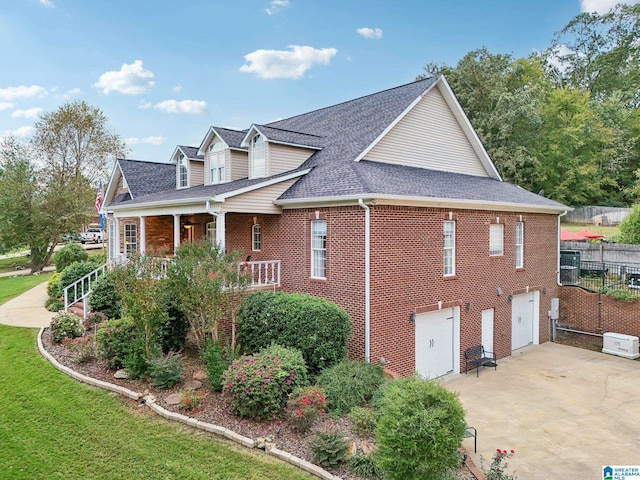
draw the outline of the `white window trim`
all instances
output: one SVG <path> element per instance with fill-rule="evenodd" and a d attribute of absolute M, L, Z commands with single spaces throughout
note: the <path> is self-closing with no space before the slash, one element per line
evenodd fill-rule
<path fill-rule="evenodd" d="M 184 155 L 180 154 L 178 158 L 178 184 L 179 188 L 188 188 L 189 184 L 189 178 L 188 161 Z M 184 179 L 185 181 L 183 185 L 183 179 L 182 170 L 184 167 Z"/>
<path fill-rule="evenodd" d="M 261 224 L 253 224 L 252 227 L 251 233 L 252 237 L 252 251 L 257 251 L 257 252 L 261 251 L 262 240 L 261 231 Z"/>
<path fill-rule="evenodd" d="M 443 224 L 443 276 L 448 277 L 455 276 L 456 272 L 456 221 L 445 221 Z M 451 252 L 451 271 L 447 273 L 447 264 L 446 262 L 447 252 Z M 452 233 L 451 235 L 452 241 L 450 246 L 448 246 L 446 241 L 447 237 L 447 227 L 451 227 Z"/>
<path fill-rule="evenodd" d="M 134 223 L 129 223 L 123 225 L 124 244 L 125 254 L 138 253 L 138 225 Z M 133 230 L 134 234 L 135 234 L 133 238 L 134 242 L 127 241 L 132 237 L 128 234 L 127 230 Z M 135 245 L 135 248 L 131 249 L 131 245 Z"/>
<path fill-rule="evenodd" d="M 251 141 L 250 156 L 250 178 L 259 178 L 267 176 L 267 149 L 266 142 L 263 136 L 258 134 L 253 137 Z M 256 144 L 261 144 L 262 153 L 261 170 L 257 171 L 255 167 L 255 158 Z"/>
<path fill-rule="evenodd" d="M 489 239 L 489 256 L 504 256 L 504 224 L 490 224 Z"/>
<path fill-rule="evenodd" d="M 216 238 L 216 233 L 217 223 L 214 219 L 213 221 L 207 223 L 205 228 L 206 228 L 205 232 L 206 238 L 208 238 L 215 246 Z"/>
<path fill-rule="evenodd" d="M 226 171 L 225 164 L 226 160 L 225 156 L 225 144 L 221 142 L 212 142 L 209 147 L 209 179 L 211 184 L 216 184 L 226 182 Z"/>
<path fill-rule="evenodd" d="M 516 268 L 524 268 L 524 222 L 516 222 L 515 234 L 516 252 L 515 264 Z"/>
<path fill-rule="evenodd" d="M 311 277 L 319 279 L 326 279 L 326 275 L 327 253 L 327 220 L 315 220 L 311 222 L 311 236 L 310 240 L 311 256 Z M 324 225 L 324 248 L 314 247 L 314 226 L 322 224 Z M 322 276 L 318 274 L 317 270 L 315 265 L 316 255 L 322 252 L 324 253 L 324 258 L 319 258 L 319 260 L 322 260 L 322 267 L 321 267 L 324 271 L 324 275 Z"/>

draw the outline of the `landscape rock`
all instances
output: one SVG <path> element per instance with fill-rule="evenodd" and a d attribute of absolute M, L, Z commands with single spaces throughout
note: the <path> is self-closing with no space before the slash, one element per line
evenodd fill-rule
<path fill-rule="evenodd" d="M 206 380 L 207 376 L 205 372 L 202 370 L 198 370 L 193 373 L 193 379 L 198 381 L 202 381 Z"/>
<path fill-rule="evenodd" d="M 121 370 L 117 370 L 114 374 L 114 378 L 119 379 L 128 379 L 129 377 L 129 376 L 125 370 L 126 369 L 119 369 Z"/>
<path fill-rule="evenodd" d="M 367 441 L 363 440 L 360 445 L 360 447 L 364 455 L 370 455 L 375 449 L 375 445 Z"/>
<path fill-rule="evenodd" d="M 187 389 L 197 390 L 201 388 L 202 386 L 202 382 L 197 380 L 191 380 L 193 381 L 189 381 L 184 384 L 184 388 Z"/>
<path fill-rule="evenodd" d="M 351 456 L 356 455 L 358 449 L 357 445 L 355 441 L 349 440 L 347 447 L 347 456 Z"/>
<path fill-rule="evenodd" d="M 182 400 L 182 395 L 177 393 L 175 393 L 167 396 L 164 400 L 166 404 L 171 405 L 175 405 L 179 404 Z"/>

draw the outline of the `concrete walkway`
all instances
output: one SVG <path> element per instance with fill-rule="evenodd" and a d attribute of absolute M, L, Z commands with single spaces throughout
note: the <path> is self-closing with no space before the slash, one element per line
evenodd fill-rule
<path fill-rule="evenodd" d="M 0 306 L 0 324 L 22 327 L 36 328 L 47 327 L 55 313 L 47 311 L 44 307 L 47 296 L 46 289 L 48 283 L 45 282 L 31 289 L 19 296 L 1 305 Z"/>
<path fill-rule="evenodd" d="M 473 439 L 465 439 L 464 443 L 479 467 L 481 454 L 487 467 L 497 449 L 515 450 L 516 454 L 509 460 L 509 473 L 515 470 L 518 478 L 527 480 L 570 479 L 591 479 L 602 478 L 602 465 L 640 465 L 640 362 L 550 342 L 542 345 L 526 347 L 517 351 L 510 357 L 500 360 L 497 370 L 484 368 L 476 379 L 475 371 L 445 379 L 444 384 L 448 389 L 458 392 L 466 412 L 467 424 L 478 428 L 478 454 L 473 454 Z"/>

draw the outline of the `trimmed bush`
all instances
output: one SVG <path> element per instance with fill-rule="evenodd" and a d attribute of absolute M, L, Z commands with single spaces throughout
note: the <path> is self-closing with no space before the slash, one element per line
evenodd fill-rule
<path fill-rule="evenodd" d="M 50 327 L 54 342 L 58 343 L 62 342 L 65 338 L 73 338 L 80 337 L 83 332 L 79 317 L 73 314 L 64 312 L 60 312 L 54 316 L 50 323 Z"/>
<path fill-rule="evenodd" d="M 152 385 L 161 389 L 169 388 L 180 382 L 183 369 L 182 360 L 180 356 L 173 352 L 171 352 L 164 356 L 159 356 L 152 358 L 149 362 L 148 372 Z"/>
<path fill-rule="evenodd" d="M 144 339 L 141 335 L 137 335 L 129 346 L 128 351 L 122 363 L 122 365 L 131 379 L 143 379 L 148 375 L 149 367 L 149 357 L 146 356 Z"/>
<path fill-rule="evenodd" d="M 204 348 L 200 353 L 202 359 L 204 363 L 208 381 L 212 391 L 219 392 L 223 389 L 223 373 L 227 370 L 233 359 L 228 359 L 224 356 L 222 347 L 219 341 L 214 341 L 208 340 Z"/>
<path fill-rule="evenodd" d="M 101 275 L 93 285 L 92 292 L 90 296 L 89 303 L 91 310 L 95 312 L 101 312 L 110 319 L 116 319 L 122 317 L 121 304 L 121 297 L 118 292 L 114 277 L 113 271 L 108 271 Z"/>
<path fill-rule="evenodd" d="M 84 261 L 82 262 L 75 262 L 66 267 L 62 272 L 60 281 L 62 289 L 80 279 L 91 272 L 97 268 L 96 264 L 90 261 Z"/>
<path fill-rule="evenodd" d="M 295 371 L 286 369 L 280 359 L 274 355 L 262 352 L 257 354 L 241 357 L 233 362 L 223 375 L 223 392 L 231 397 L 231 408 L 233 413 L 241 417 L 253 418 L 259 420 L 272 418 L 283 413 L 285 404 L 289 394 L 296 388 L 302 385 Z"/>
<path fill-rule="evenodd" d="M 64 309 L 64 302 L 55 298 L 48 298 L 45 302 L 45 307 L 48 311 L 52 312 L 56 312 L 60 311 Z"/>
<path fill-rule="evenodd" d="M 245 350 L 255 352 L 274 343 L 287 347 L 292 347 L 300 350 L 306 363 L 310 375 L 315 377 L 324 369 L 333 365 L 347 356 L 347 340 L 352 329 L 348 315 L 344 310 L 333 303 L 321 298 L 308 295 L 261 291 L 253 293 L 243 300 L 237 316 L 237 335 L 239 342 Z"/>
<path fill-rule="evenodd" d="M 136 339 L 136 335 L 133 322 L 129 319 L 125 319 L 111 320 L 103 323 L 98 330 L 95 336 L 100 356 L 107 360 L 110 369 L 118 369 L 124 367 L 124 361 L 131 351 Z"/>
<path fill-rule="evenodd" d="M 376 425 L 376 415 L 372 408 L 356 406 L 352 408 L 348 416 L 352 423 L 354 433 L 361 434 L 373 433 Z"/>
<path fill-rule="evenodd" d="M 380 415 L 376 428 L 376 438 L 378 461 L 389 480 L 416 478 L 440 479 L 446 474 L 448 469 L 455 468 L 459 463 L 459 450 L 465 430 L 464 412 L 457 395 L 434 382 L 415 377 L 404 379 L 393 380 L 382 387 L 382 395 L 376 400 Z"/>
<path fill-rule="evenodd" d="M 167 313 L 167 317 L 160 322 L 158 327 L 157 338 L 163 353 L 167 354 L 172 351 L 179 352 L 184 348 L 189 327 L 189 323 L 185 313 L 174 300 L 170 300 L 167 304 L 166 309 Z"/>
<path fill-rule="evenodd" d="M 327 433 L 320 433 L 309 442 L 309 446 L 313 454 L 315 461 L 322 466 L 327 467 L 334 466 L 342 462 L 346 458 L 348 447 L 348 440 L 339 432 Z"/>
<path fill-rule="evenodd" d="M 301 386 L 305 386 L 308 382 L 307 367 L 301 352 L 295 348 L 287 348 L 273 343 L 272 345 L 264 349 L 259 352 L 267 355 L 271 355 L 279 359 L 284 370 L 288 372 L 295 372 L 297 385 Z"/>
<path fill-rule="evenodd" d="M 371 401 L 373 395 L 384 382 L 383 370 L 381 366 L 363 362 L 346 360 L 324 371 L 317 379 L 318 385 L 322 387 L 327 397 L 327 407 L 329 411 L 339 415 L 347 414 L 354 407 L 364 405 Z"/>
<path fill-rule="evenodd" d="M 60 284 L 61 278 L 61 272 L 55 272 L 48 281 L 47 286 L 47 294 L 50 299 L 60 299 L 63 294 L 61 283 Z"/>
<path fill-rule="evenodd" d="M 75 262 L 84 262 L 88 260 L 89 256 L 87 252 L 79 244 L 70 242 L 65 245 L 58 251 L 54 254 L 54 262 L 57 272 L 61 272 L 68 266 Z"/>

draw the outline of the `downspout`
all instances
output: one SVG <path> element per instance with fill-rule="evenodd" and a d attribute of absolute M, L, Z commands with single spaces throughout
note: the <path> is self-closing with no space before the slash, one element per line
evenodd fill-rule
<path fill-rule="evenodd" d="M 365 357 L 365 361 L 370 363 L 370 207 L 365 204 L 361 197 L 358 201 L 359 206 L 365 210 L 365 289 Z"/>

